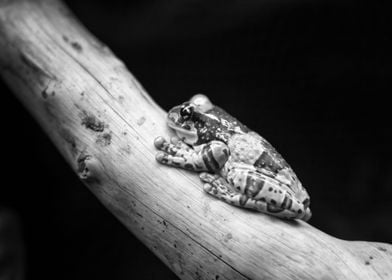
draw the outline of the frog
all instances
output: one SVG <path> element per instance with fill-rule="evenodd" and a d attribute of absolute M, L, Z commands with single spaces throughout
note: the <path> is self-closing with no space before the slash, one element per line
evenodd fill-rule
<path fill-rule="evenodd" d="M 156 160 L 162 164 L 199 173 L 205 192 L 229 204 L 281 218 L 291 220 L 297 219 L 307 221 L 311 218 L 312 214 L 310 207 L 310 196 L 290 166 L 269 142 L 257 133 L 253 131 L 218 106 L 214 105 L 206 95 L 196 94 L 189 100 L 170 109 L 167 114 L 167 125 L 175 132 L 175 136 L 168 141 L 162 136 L 155 137 L 154 144 L 157 150 Z"/>

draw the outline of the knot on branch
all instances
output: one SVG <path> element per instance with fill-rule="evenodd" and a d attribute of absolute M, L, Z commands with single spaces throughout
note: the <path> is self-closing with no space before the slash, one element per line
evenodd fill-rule
<path fill-rule="evenodd" d="M 84 181 L 91 182 L 89 183 L 98 181 L 97 172 L 95 171 L 97 168 L 98 162 L 96 158 L 91 155 L 90 155 L 83 152 L 78 156 L 77 161 L 77 172 L 80 178 Z"/>

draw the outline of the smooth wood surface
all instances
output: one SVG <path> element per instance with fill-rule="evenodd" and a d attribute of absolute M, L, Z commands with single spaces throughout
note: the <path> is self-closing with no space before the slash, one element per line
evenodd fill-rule
<path fill-rule="evenodd" d="M 43 128 L 82 181 L 110 211 L 136 236 L 182 279 L 392 279 L 392 246 L 388 244 L 356 241 L 352 242 L 336 239 L 301 221 L 288 222 L 228 205 L 204 193 L 198 175 L 157 164 L 155 160 L 154 138 L 159 135 L 170 136 L 165 121 L 165 112 L 150 98 L 124 65 L 109 49 L 90 34 L 61 2 L 52 0 L 30 1 L 12 1 L 0 0 L 0 71 L 3 78 L 26 108 Z"/>

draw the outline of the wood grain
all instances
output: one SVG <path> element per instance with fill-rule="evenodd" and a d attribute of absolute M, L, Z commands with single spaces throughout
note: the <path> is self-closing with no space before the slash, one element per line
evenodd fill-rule
<path fill-rule="evenodd" d="M 388 244 L 356 241 L 345 241 L 332 237 L 301 221 L 290 222 L 230 206 L 203 193 L 201 183 L 195 174 L 159 165 L 155 160 L 154 138 L 159 135 L 168 137 L 170 133 L 165 125 L 165 113 L 148 95 L 119 59 L 114 56 L 110 49 L 95 38 L 75 19 L 70 11 L 59 1 L 10 1 L 0 0 L 0 70 L 3 78 L 26 108 L 42 127 L 83 182 L 110 211 L 136 236 L 182 279 L 392 279 L 392 246 Z"/>

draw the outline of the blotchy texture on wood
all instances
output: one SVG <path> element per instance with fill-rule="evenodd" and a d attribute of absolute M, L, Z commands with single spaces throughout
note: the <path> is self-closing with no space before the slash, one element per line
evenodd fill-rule
<path fill-rule="evenodd" d="M 96 39 L 77 21 L 63 4 L 55 0 L 27 1 L 18 0 L 10 1 L 0 0 L 0 67 L 1 75 L 20 100 L 44 129 L 80 178 L 105 206 L 135 235 L 182 279 L 392 279 L 392 246 L 388 244 L 364 242 L 352 242 L 336 239 L 301 221 L 285 221 L 225 204 L 205 194 L 197 175 L 159 165 L 154 159 L 155 151 L 153 141 L 156 136 L 169 134 L 165 121 L 165 112 L 156 105 L 122 63 L 108 48 Z"/>

